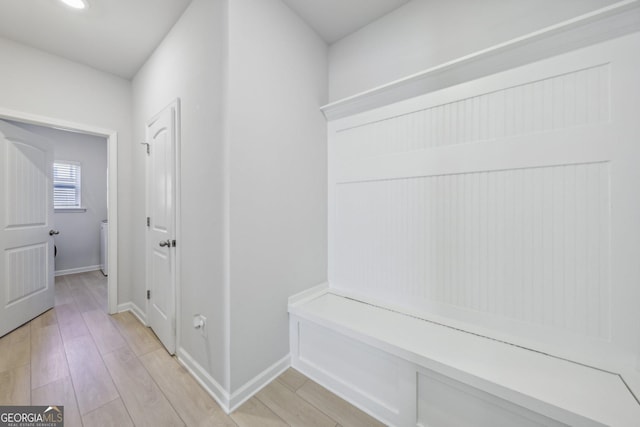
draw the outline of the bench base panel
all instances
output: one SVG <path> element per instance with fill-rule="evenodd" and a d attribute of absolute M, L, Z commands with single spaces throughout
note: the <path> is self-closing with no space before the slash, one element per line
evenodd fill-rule
<path fill-rule="evenodd" d="M 481 427 L 510 426 L 560 426 L 564 424 L 498 397 L 407 361 L 302 318 L 292 315 L 290 319 L 291 358 L 293 367 L 365 412 L 387 424 L 397 426 L 449 426 L 472 425 Z"/>

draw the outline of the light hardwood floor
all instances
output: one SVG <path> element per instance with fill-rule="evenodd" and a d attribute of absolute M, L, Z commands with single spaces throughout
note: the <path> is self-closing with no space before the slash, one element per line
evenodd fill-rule
<path fill-rule="evenodd" d="M 130 312 L 107 315 L 107 296 L 106 279 L 98 271 L 56 278 L 55 307 L 0 339 L 0 405 L 64 405 L 66 427 L 83 426 L 247 426 L 251 427 L 274 426 L 381 426 L 377 421 L 293 369 L 288 370 L 230 415 L 226 414 L 177 361 L 166 352 L 151 330 L 143 326 Z"/>

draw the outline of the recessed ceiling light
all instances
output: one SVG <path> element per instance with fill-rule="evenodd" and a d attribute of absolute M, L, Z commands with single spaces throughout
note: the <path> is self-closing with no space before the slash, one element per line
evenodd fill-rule
<path fill-rule="evenodd" d="M 66 5 L 75 9 L 85 9 L 87 6 L 86 2 L 83 0 L 60 0 Z"/>

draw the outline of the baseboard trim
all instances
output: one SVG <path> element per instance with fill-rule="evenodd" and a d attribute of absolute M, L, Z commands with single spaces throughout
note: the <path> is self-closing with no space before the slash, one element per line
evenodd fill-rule
<path fill-rule="evenodd" d="M 181 364 L 196 380 L 216 401 L 225 412 L 225 413 L 229 414 L 229 400 L 230 402 L 229 394 L 194 358 L 182 348 L 178 348 L 176 355 Z"/>
<path fill-rule="evenodd" d="M 119 304 L 117 308 L 119 313 L 122 312 L 128 311 L 138 318 L 138 319 L 143 325 L 148 326 L 146 319 L 146 313 L 140 309 L 135 303 L 131 302 L 126 302 L 128 303 Z"/>
<path fill-rule="evenodd" d="M 95 265 L 93 266 L 89 266 L 70 269 L 62 270 L 58 270 L 54 272 L 55 277 L 61 276 L 81 273 L 94 271 L 102 269 L 100 265 Z"/>
<path fill-rule="evenodd" d="M 230 409 L 229 413 L 234 411 L 249 399 L 274 380 L 287 369 L 291 366 L 291 357 L 289 353 L 287 355 L 246 383 L 231 395 L 229 402 Z"/>
<path fill-rule="evenodd" d="M 324 282 L 298 293 L 293 295 L 288 298 L 288 306 L 293 307 L 307 302 L 323 295 L 329 291 L 329 282 Z"/>
<path fill-rule="evenodd" d="M 230 394 L 187 352 L 183 348 L 179 348 L 176 353 L 179 362 L 216 401 L 224 411 L 228 414 L 234 411 L 291 366 L 291 358 L 289 354 L 262 372 L 239 388 L 236 392 Z"/>

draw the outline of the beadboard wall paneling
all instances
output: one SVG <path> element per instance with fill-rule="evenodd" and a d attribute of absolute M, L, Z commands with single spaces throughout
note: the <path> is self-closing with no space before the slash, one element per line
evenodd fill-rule
<path fill-rule="evenodd" d="M 454 145 L 559 130 L 590 124 L 608 122 L 610 115 L 610 76 L 608 64 L 596 66 L 469 97 L 416 111 L 340 130 L 337 134 L 337 157 L 348 160 L 421 150 L 429 148 Z"/>
<path fill-rule="evenodd" d="M 638 100 L 640 96 L 640 57 L 630 54 L 640 47 L 638 33 L 329 122 L 329 283 L 332 292 L 443 324 L 613 371 L 635 366 L 640 349 L 640 324 L 635 301 L 640 300 L 638 254 L 640 250 L 640 195 L 636 185 L 640 181 Z"/>
<path fill-rule="evenodd" d="M 340 184 L 336 188 L 336 234 L 339 238 L 335 261 L 335 285 L 382 300 L 415 305 L 417 301 L 431 301 L 526 322 L 567 330 L 573 333 L 609 340 L 610 317 L 609 248 L 609 163 L 596 163 L 434 176 Z"/>

